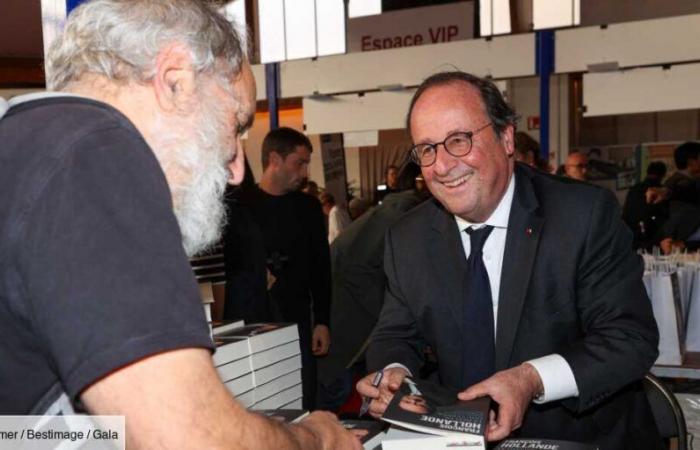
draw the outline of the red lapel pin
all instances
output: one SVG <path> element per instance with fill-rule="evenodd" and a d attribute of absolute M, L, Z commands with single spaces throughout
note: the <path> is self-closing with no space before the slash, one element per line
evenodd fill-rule
<path fill-rule="evenodd" d="M 530 227 L 529 226 L 526 230 L 526 234 L 528 235 L 532 235 L 533 233 L 533 229 Z"/>

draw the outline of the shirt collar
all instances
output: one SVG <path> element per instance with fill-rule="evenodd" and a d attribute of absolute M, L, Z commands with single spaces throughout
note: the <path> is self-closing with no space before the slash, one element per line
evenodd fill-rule
<path fill-rule="evenodd" d="M 454 217 L 457 223 L 460 232 L 465 230 L 470 227 L 480 228 L 481 226 L 488 225 L 492 226 L 495 228 L 507 228 L 514 194 L 515 182 L 515 175 L 513 172 L 506 191 L 499 203 L 497 207 L 488 219 L 482 223 L 473 223 L 455 215 Z"/>

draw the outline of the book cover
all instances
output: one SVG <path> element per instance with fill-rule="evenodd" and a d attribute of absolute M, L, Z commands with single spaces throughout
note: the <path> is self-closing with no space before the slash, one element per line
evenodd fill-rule
<path fill-rule="evenodd" d="M 410 429 L 434 435 L 449 436 L 475 437 L 483 443 L 488 421 L 490 402 L 490 398 L 482 398 L 470 401 L 462 401 L 457 398 L 458 390 L 446 388 L 426 381 L 416 381 L 407 377 L 391 401 L 382 417 L 387 422 Z"/>
<path fill-rule="evenodd" d="M 494 450 L 599 450 L 596 445 L 573 442 L 569 441 L 538 439 L 507 439 L 499 443 Z"/>

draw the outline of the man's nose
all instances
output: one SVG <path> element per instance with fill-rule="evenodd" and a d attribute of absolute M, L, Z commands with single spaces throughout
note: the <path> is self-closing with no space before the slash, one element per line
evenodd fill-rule
<path fill-rule="evenodd" d="M 433 170 L 438 174 L 447 174 L 456 164 L 458 158 L 452 155 L 448 152 L 443 144 L 436 144 L 436 158 Z"/>

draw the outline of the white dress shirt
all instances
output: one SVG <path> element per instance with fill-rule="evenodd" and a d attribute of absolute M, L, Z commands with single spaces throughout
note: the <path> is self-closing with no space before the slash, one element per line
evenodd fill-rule
<path fill-rule="evenodd" d="M 469 235 L 465 230 L 472 227 L 477 229 L 489 225 L 494 227 L 485 243 L 482 251 L 484 264 L 488 273 L 492 296 L 494 320 L 494 324 L 497 324 L 498 309 L 498 302 L 501 280 L 501 273 L 506 241 L 508 224 L 515 188 L 515 176 L 511 176 L 507 191 L 490 217 L 483 223 L 471 223 L 459 217 L 454 216 L 459 229 L 465 256 L 469 257 L 471 248 Z M 527 361 L 536 369 L 541 379 L 544 389 L 544 394 L 536 399 L 535 403 L 544 403 L 570 397 L 578 396 L 578 388 L 572 370 L 564 358 L 556 353 Z M 397 363 L 386 367 L 406 367 Z"/>

